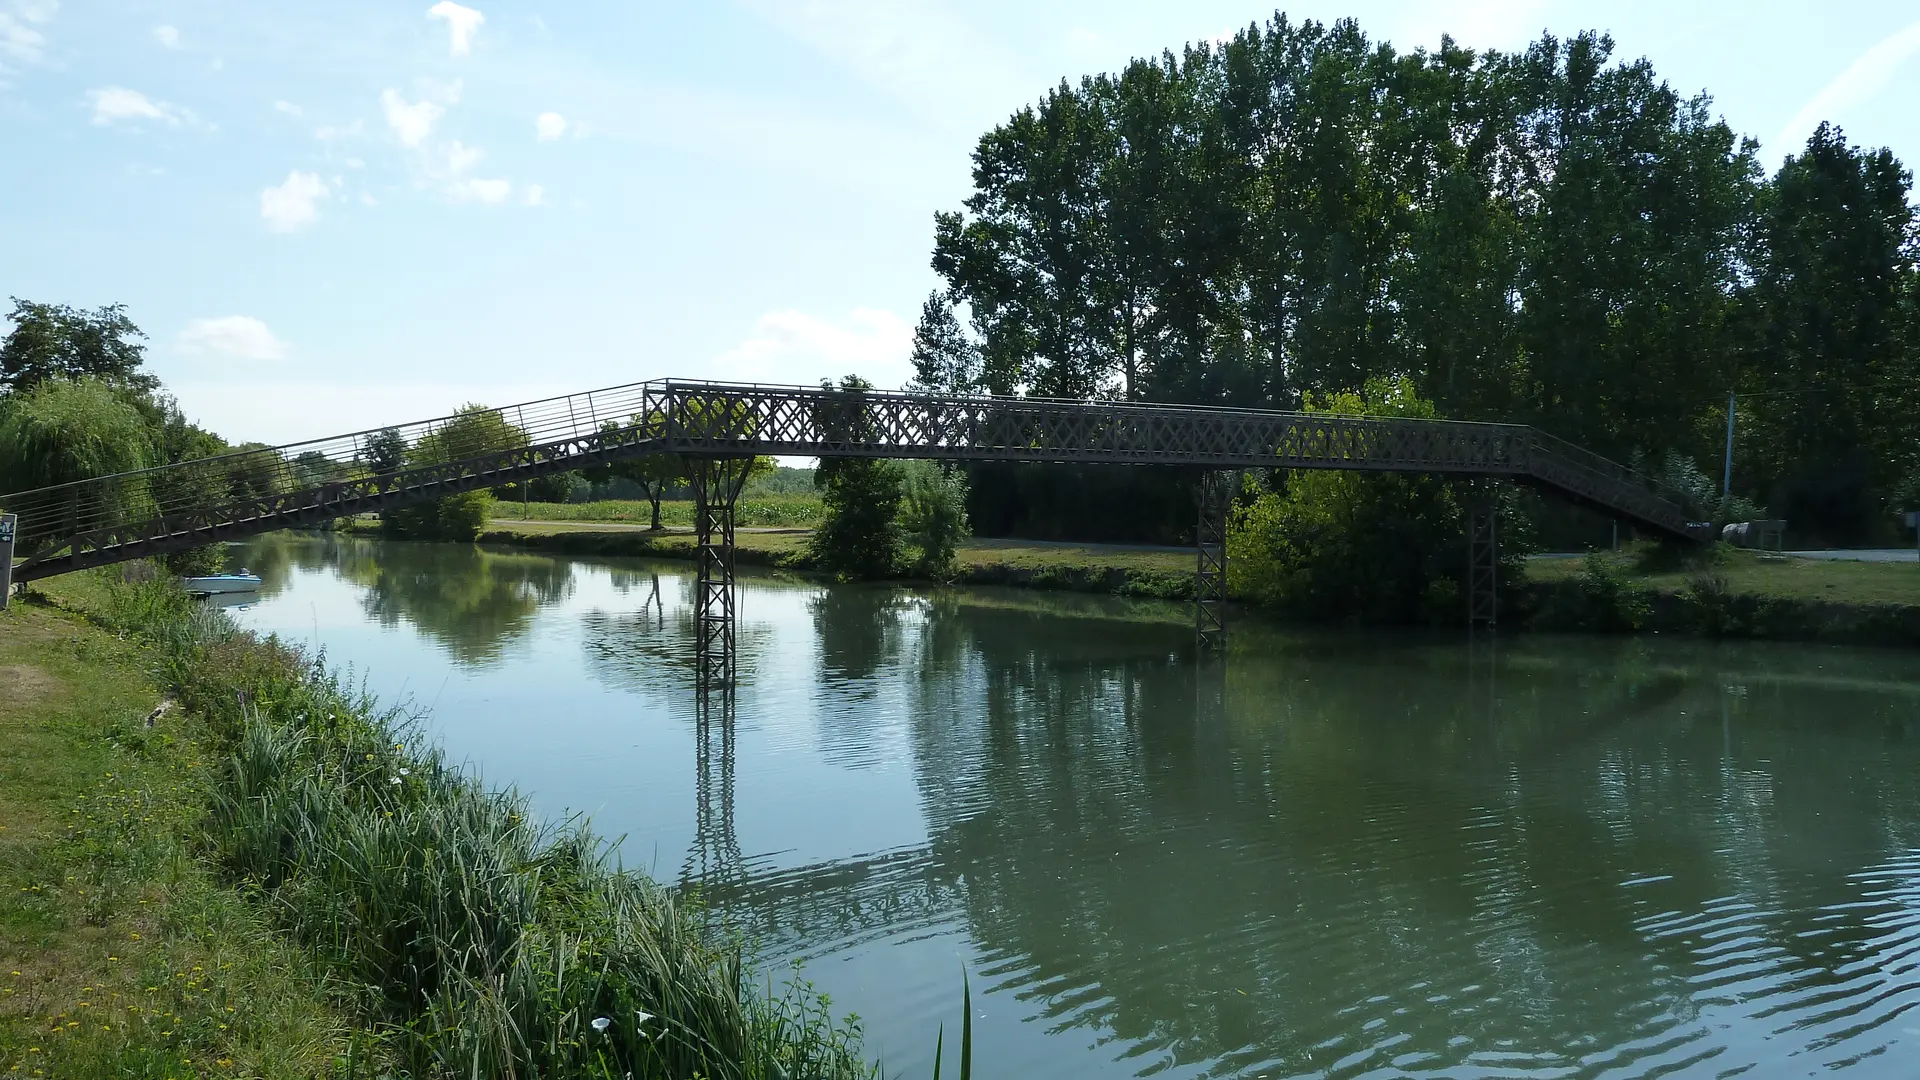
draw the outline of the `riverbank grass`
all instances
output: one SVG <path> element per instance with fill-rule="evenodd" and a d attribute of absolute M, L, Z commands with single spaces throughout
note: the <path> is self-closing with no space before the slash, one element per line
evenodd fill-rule
<path fill-rule="evenodd" d="M 146 720 L 162 700 L 147 650 L 46 604 L 16 603 L 0 614 L 0 1077 L 311 1077 L 352 1075 L 374 1048 L 356 1043 L 324 972 L 273 930 L 265 914 L 212 872 L 199 857 L 210 757 L 204 726 L 180 709 Z"/>
<path fill-rule="evenodd" d="M 303 1046 L 316 1047 L 310 1069 L 278 1063 L 268 1075 L 311 1075 L 340 1061 L 349 1076 L 764 1079 L 803 1076 L 840 1080 L 873 1075 L 860 1053 L 857 1020 L 835 1018 L 803 982 L 761 990 L 743 968 L 740 943 L 710 932 L 699 910 L 649 880 L 611 865 L 607 846 L 577 821 L 541 822 L 517 793 L 492 791 L 419 739 L 406 719 L 339 684 L 320 659 L 244 632 L 163 580 L 131 585 L 99 573 L 73 587 L 69 600 L 90 599 L 89 615 L 125 636 L 91 635 L 113 644 L 123 669 L 155 671 L 179 703 L 183 734 L 147 725 L 140 695 L 153 696 L 154 680 L 130 682 L 96 714 L 79 714 L 49 693 L 53 718 L 80 716 L 74 738 L 136 755 L 175 745 L 135 787 L 123 761 L 85 757 L 100 793 L 68 811 L 80 843 L 67 865 L 26 861 L 16 871 L 27 898 L 57 879 L 79 958 L 63 982 L 42 977 L 21 1022 L 29 1058 L 47 1054 L 47 1041 L 97 1027 L 104 1041 L 121 1021 L 97 1018 L 105 1004 L 168 1010 L 108 1049 L 72 1053 L 94 1068 L 44 1075 L 217 1076 L 261 1044 L 297 1064 Z M 184 925 L 141 921 L 141 909 L 184 884 L 211 895 Z M 63 843 L 56 806 L 16 814 L 44 846 Z M 248 1007 L 310 1019 L 307 1033 L 240 1021 Z M 260 952 L 307 989 L 307 1001 L 275 994 Z M 18 666 L 91 681 L 90 653 L 62 666 L 37 660 Z M 40 954 L 60 944 L 47 930 L 10 946 L 9 955 Z M 31 657 L 60 650 L 28 635 L 8 634 Z M 281 1009 L 275 1000 L 311 1007 L 315 986 L 341 1008 Z M 245 955 L 188 947 L 208 935 Z M 151 835 L 179 837 L 170 848 L 147 850 Z M 113 981 L 123 962 L 138 975 Z M 323 1022 L 343 1010 L 353 1023 Z"/>
<path fill-rule="evenodd" d="M 1805 558 L 1720 546 L 1700 555 L 1682 557 L 1663 552 L 1653 545 L 1635 545 L 1618 553 L 1602 552 L 1594 557 L 1626 585 L 1659 593 L 1679 595 L 1699 586 L 1703 577 L 1721 580 L 1729 593 L 1737 595 L 1857 605 L 1920 605 L 1920 566 L 1913 563 L 1861 562 Z M 1575 580 L 1588 571 L 1587 561 L 1578 558 L 1528 559 L 1527 578 L 1534 583 L 1555 584 Z"/>

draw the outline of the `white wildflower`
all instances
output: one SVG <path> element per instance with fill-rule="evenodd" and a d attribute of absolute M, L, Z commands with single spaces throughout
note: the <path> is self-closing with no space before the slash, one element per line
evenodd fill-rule
<path fill-rule="evenodd" d="M 591 1027 L 598 1032 L 604 1032 L 611 1026 L 611 1020 L 606 1017 L 597 1017 L 591 1021 Z"/>

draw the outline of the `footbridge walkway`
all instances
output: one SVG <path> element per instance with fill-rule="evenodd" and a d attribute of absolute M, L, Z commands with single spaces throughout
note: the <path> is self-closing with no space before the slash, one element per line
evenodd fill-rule
<path fill-rule="evenodd" d="M 1688 522 L 1681 506 L 1643 475 L 1527 426 L 1125 402 L 1048 400 L 665 380 L 617 386 L 488 410 L 482 418 L 455 415 L 0 496 L 0 512 L 17 515 L 15 580 L 21 581 L 184 549 L 650 454 L 678 454 L 688 458 L 698 498 L 702 581 L 731 582 L 732 507 L 751 455 L 852 456 L 979 461 L 1177 465 L 1213 472 L 1266 467 L 1443 473 L 1517 480 L 1660 536 L 1704 540 L 1705 528 Z M 1223 498 L 1202 499 L 1202 594 L 1220 587 Z"/>

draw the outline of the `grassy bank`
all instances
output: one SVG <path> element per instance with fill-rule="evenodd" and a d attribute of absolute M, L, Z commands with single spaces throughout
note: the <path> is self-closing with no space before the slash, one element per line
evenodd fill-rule
<path fill-rule="evenodd" d="M 405 721 L 339 685 L 318 660 L 241 632 L 163 584 L 126 585 L 97 576 L 60 582 L 60 596 L 114 633 L 45 607 L 24 604 L 6 617 L 6 687 L 33 685 L 44 704 L 6 746 L 4 865 L 11 885 L 0 920 L 12 983 L 0 997 L 0 1062 L 52 1076 L 133 1075 L 691 1077 L 868 1076 L 853 1026 L 832 1022 L 805 986 L 755 984 L 735 943 L 711 937 L 695 911 L 653 883 L 610 866 L 603 844 L 577 823 L 539 823 L 516 794 L 490 792 L 416 738 Z M 164 687 L 180 704 L 147 728 L 144 717 Z"/>
<path fill-rule="evenodd" d="M 0 615 L 0 1077 L 304 1077 L 372 1075 L 354 1064 L 377 1057 L 378 1046 L 349 1022 L 345 987 L 276 931 L 269 914 L 205 860 L 205 816 L 214 791 L 215 741 L 200 716 L 174 708 L 147 722 L 164 700 L 165 675 L 154 651 L 45 604 L 16 603 Z"/>
<path fill-rule="evenodd" d="M 647 525 L 651 523 L 651 505 L 643 500 L 606 500 L 582 503 L 517 502 L 503 499 L 494 506 L 495 516 L 541 521 L 598 523 L 605 522 Z M 812 493 L 743 495 L 735 506 L 736 524 L 745 527 L 810 527 L 821 521 L 822 505 L 819 495 Z M 692 527 L 694 506 L 691 500 L 664 500 L 661 506 L 662 525 Z"/>
<path fill-rule="evenodd" d="M 1677 594 L 1685 592 L 1703 572 L 1721 577 L 1733 593 L 1796 600 L 1853 604 L 1920 605 L 1920 566 L 1913 563 L 1864 562 L 1803 558 L 1720 546 L 1703 559 L 1677 559 L 1650 547 L 1631 548 L 1621 553 L 1599 553 L 1598 563 L 1630 585 L 1656 593 Z M 1576 579 L 1587 571 L 1585 559 L 1530 559 L 1528 580 L 1551 585 Z"/>
<path fill-rule="evenodd" d="M 1684 554 L 1646 545 L 1619 553 L 1595 553 L 1581 559 L 1532 560 L 1517 593 L 1519 615 L 1531 630 L 1676 633 L 1712 637 L 1815 641 L 1884 646 L 1920 646 L 1920 568 L 1912 564 L 1851 562 L 1794 558 L 1718 546 L 1705 552 Z"/>

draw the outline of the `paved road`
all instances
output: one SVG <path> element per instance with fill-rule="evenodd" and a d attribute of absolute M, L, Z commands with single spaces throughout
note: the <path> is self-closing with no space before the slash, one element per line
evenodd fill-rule
<path fill-rule="evenodd" d="M 1793 551 L 1786 554 L 1803 558 L 1869 562 L 1913 562 L 1920 561 L 1913 548 L 1895 549 L 1856 549 Z"/>
<path fill-rule="evenodd" d="M 555 520 L 508 518 L 490 518 L 490 524 L 505 526 L 555 526 L 600 531 L 628 531 L 653 532 L 648 526 L 636 523 L 617 521 Z M 736 533 L 803 533 L 810 530 L 797 527 L 766 527 L 736 526 Z M 691 535 L 695 531 L 689 526 L 666 525 L 656 535 Z"/>

